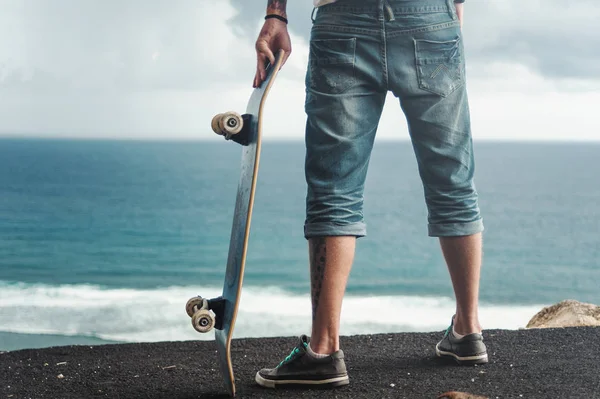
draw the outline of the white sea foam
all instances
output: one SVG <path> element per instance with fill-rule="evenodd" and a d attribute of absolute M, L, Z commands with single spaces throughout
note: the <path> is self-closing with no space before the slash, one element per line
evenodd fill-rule
<path fill-rule="evenodd" d="M 96 336 L 103 339 L 130 342 L 145 342 L 213 339 L 215 333 L 199 334 L 194 331 L 184 308 L 187 300 L 191 297 L 199 294 L 206 297 L 220 296 L 221 288 L 193 286 L 156 289 L 108 289 L 91 285 L 48 285 L 16 284 L 0 282 L 0 331 L 18 333 Z M 454 302 L 451 298 L 403 296 L 348 296 L 344 300 L 341 331 L 343 335 L 417 331 L 421 332 L 442 330 L 448 325 L 454 308 Z M 247 337 L 291 336 L 309 332 L 311 317 L 310 296 L 287 293 L 279 289 L 247 286 L 244 290 L 234 336 L 238 338 Z M 483 328 L 517 329 L 525 326 L 529 319 L 545 305 L 498 305 L 482 304 L 480 312 Z"/>

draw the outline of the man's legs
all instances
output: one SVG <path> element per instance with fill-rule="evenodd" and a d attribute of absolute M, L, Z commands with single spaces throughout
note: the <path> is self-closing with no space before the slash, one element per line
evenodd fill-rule
<path fill-rule="evenodd" d="M 357 15 L 354 6 L 345 10 L 343 1 L 340 6 L 320 8 L 311 34 L 309 67 L 306 79 L 307 88 L 305 108 L 307 114 L 305 171 L 307 184 L 306 215 L 304 234 L 309 246 L 313 322 L 310 342 L 304 335 L 290 355 L 274 369 L 263 369 L 257 373 L 256 380 L 262 386 L 271 387 L 292 384 L 331 386 L 345 385 L 349 381 L 342 352 L 339 344 L 340 318 L 342 303 L 354 257 L 356 240 L 367 233 L 363 218 L 363 191 L 376 132 L 384 104 L 387 91 L 383 76 L 377 2 L 370 2 L 370 6 L 361 3 L 361 13 Z"/>
<path fill-rule="evenodd" d="M 313 324 L 310 345 L 313 351 L 320 354 L 329 354 L 339 350 L 339 332 L 342 303 L 355 252 L 356 237 L 347 236 L 343 237 L 322 237 L 309 239 L 309 246 Z"/>
<path fill-rule="evenodd" d="M 478 233 L 470 236 L 454 237 L 444 237 L 440 238 L 441 247 L 449 270 L 455 294 L 456 302 L 456 310 L 454 322 L 454 328 L 457 333 L 463 335 L 482 332 L 478 316 L 478 303 L 480 274 L 482 254 L 482 234 Z"/>
<path fill-rule="evenodd" d="M 479 282 L 481 269 L 483 224 L 478 204 L 478 197 L 474 182 L 475 163 L 466 86 L 465 61 L 461 28 L 452 1 L 429 0 L 432 7 L 407 17 L 401 12 L 388 26 L 388 61 L 391 89 L 400 101 L 406 117 L 428 208 L 429 235 L 439 239 L 451 278 L 456 300 L 456 311 L 452 326 L 436 348 L 437 355 L 452 357 L 460 363 L 486 363 L 487 353 L 480 334 L 481 328 L 478 317 Z M 409 32 L 407 24 L 418 24 L 427 27 Z M 390 0 L 392 6 L 408 3 Z"/>
<path fill-rule="evenodd" d="M 256 374 L 255 381 L 262 386 L 272 388 L 288 385 L 328 386 L 333 387 L 347 385 L 349 381 L 343 354 L 339 347 L 339 334 L 341 307 L 354 256 L 356 237 L 352 236 L 312 237 L 309 241 L 311 287 L 313 310 L 313 324 L 311 338 L 301 335 L 299 344 L 293 349 L 289 356 L 273 369 L 262 369 Z"/>
<path fill-rule="evenodd" d="M 318 12 L 311 36 L 309 67 L 306 81 L 307 93 L 305 108 L 307 116 L 305 169 L 307 188 L 306 218 L 304 232 L 309 244 L 312 309 L 312 326 L 310 349 L 319 354 L 330 354 L 339 350 L 340 316 L 344 294 L 354 258 L 357 238 L 367 234 L 363 218 L 363 191 L 373 144 L 387 93 L 383 71 L 381 52 L 381 37 L 377 32 L 379 27 L 377 2 L 371 1 L 366 4 L 360 3 L 362 12 L 357 15 L 352 3 L 346 11 L 342 1 L 333 8 L 324 7 Z"/>
<path fill-rule="evenodd" d="M 441 237 L 440 241 L 442 249 L 450 274 L 456 298 L 456 310 L 451 325 L 447 330 L 444 336 L 435 348 L 437 356 L 453 359 L 460 364 L 470 365 L 488 363 L 487 349 L 484 343 L 478 316 L 478 303 L 482 250 L 482 233 L 477 233 L 470 235 L 451 237 Z"/>

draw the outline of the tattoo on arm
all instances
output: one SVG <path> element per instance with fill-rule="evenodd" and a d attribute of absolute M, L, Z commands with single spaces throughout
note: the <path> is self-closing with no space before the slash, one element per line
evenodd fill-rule
<path fill-rule="evenodd" d="M 320 298 L 325 271 L 326 261 L 326 242 L 324 238 L 317 238 L 312 249 L 310 271 L 311 269 L 311 277 L 312 309 L 313 322 L 315 320 Z"/>
<path fill-rule="evenodd" d="M 267 9 L 267 14 L 276 14 L 287 18 L 287 14 L 286 10 L 287 0 L 268 0 Z"/>

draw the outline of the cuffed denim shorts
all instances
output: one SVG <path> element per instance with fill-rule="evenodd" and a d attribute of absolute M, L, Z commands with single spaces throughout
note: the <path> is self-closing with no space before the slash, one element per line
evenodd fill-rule
<path fill-rule="evenodd" d="M 307 210 L 304 232 L 306 238 L 329 236 L 366 236 L 366 227 L 363 216 L 363 194 L 368 165 L 379 121 L 388 90 L 398 98 L 407 121 L 428 211 L 428 234 L 435 237 L 472 235 L 484 230 L 474 180 L 474 158 L 465 75 L 465 61 L 462 35 L 453 0 L 339 0 L 335 3 L 320 8 L 313 14 L 308 71 L 306 77 L 306 95 L 305 110 L 307 115 L 305 172 L 307 184 Z"/>

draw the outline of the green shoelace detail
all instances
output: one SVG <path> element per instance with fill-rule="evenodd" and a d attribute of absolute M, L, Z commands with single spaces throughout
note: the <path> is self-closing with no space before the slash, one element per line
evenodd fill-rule
<path fill-rule="evenodd" d="M 451 325 L 446 329 L 445 334 L 445 336 L 448 336 L 452 328 L 452 325 Z"/>
<path fill-rule="evenodd" d="M 300 354 L 300 349 L 301 348 L 297 347 L 292 350 L 292 352 L 276 367 L 280 367 L 285 364 L 290 362 L 291 361 L 299 354 Z M 307 344 L 305 343 L 303 343 L 303 344 L 306 349 Z"/>

